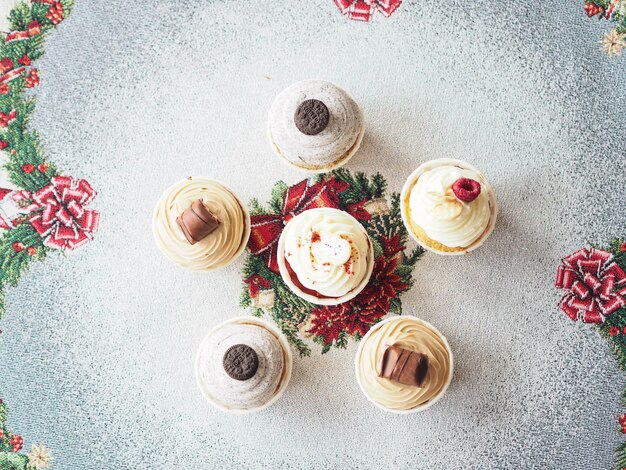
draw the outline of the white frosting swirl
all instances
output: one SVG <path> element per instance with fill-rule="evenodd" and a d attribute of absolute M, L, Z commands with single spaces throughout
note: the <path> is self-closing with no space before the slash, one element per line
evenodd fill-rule
<path fill-rule="evenodd" d="M 196 371 L 198 383 L 210 402 L 225 410 L 240 411 L 255 409 L 265 405 L 284 389 L 289 379 L 290 369 L 290 357 L 275 334 L 253 319 L 247 319 L 223 323 L 210 332 L 200 346 L 196 360 Z M 230 377 L 223 368 L 223 358 L 226 351 L 233 345 L 244 344 L 252 348 L 258 356 L 258 367 L 254 376 L 247 380 L 237 380 Z"/>
<path fill-rule="evenodd" d="M 414 317 L 401 316 L 391 318 L 373 327 L 363 339 L 356 356 L 356 368 L 360 386 L 368 398 L 383 408 L 391 410 L 411 410 L 436 398 L 444 392 L 450 382 L 452 370 L 452 361 L 447 344 L 442 336 L 426 323 Z M 389 345 L 396 345 L 402 348 L 428 355 L 429 366 L 423 387 L 405 385 L 380 376 L 381 360 L 384 352 Z"/>
<path fill-rule="evenodd" d="M 424 230 L 427 236 L 433 240 L 449 247 L 467 247 L 480 238 L 485 231 L 490 221 L 491 211 L 489 198 L 491 189 L 483 175 L 474 170 L 462 168 L 452 165 L 445 165 L 433 168 L 420 175 L 411 190 L 409 199 L 410 217 L 413 222 Z M 458 199 L 452 189 L 452 185 L 460 178 L 468 178 L 479 182 L 481 186 L 481 193 L 476 199 L 470 202 L 465 202 Z"/>
<path fill-rule="evenodd" d="M 155 208 L 152 227 L 155 240 L 160 250 L 170 259 L 183 267 L 195 270 L 211 270 L 225 266 L 241 253 L 245 247 L 250 231 L 249 217 L 247 211 L 234 194 L 220 182 L 206 178 L 190 178 L 180 181 L 165 191 Z M 202 199 L 204 204 L 220 222 L 218 228 L 206 237 L 193 245 L 188 242 L 176 220 L 196 199 Z"/>
<path fill-rule="evenodd" d="M 281 92 L 276 98 L 269 111 L 268 126 L 269 135 L 276 152 L 291 163 L 299 167 L 311 170 L 320 170 L 334 168 L 339 163 L 343 163 L 357 150 L 363 133 L 364 123 L 362 110 L 348 93 L 331 82 L 320 80 L 305 80 L 294 84 Z M 294 115 L 299 105 L 307 99 L 315 99 L 323 102 L 329 110 L 330 118 L 327 127 L 317 135 L 306 135 L 295 126 Z"/>
<path fill-rule="evenodd" d="M 318 292 L 321 296 L 335 298 L 344 296 L 359 286 L 368 274 L 368 259 L 371 255 L 369 238 L 364 228 L 355 218 L 340 210 L 328 208 L 320 208 L 306 211 L 293 218 L 286 226 L 282 235 L 284 239 L 284 256 L 300 282 L 305 288 Z"/>

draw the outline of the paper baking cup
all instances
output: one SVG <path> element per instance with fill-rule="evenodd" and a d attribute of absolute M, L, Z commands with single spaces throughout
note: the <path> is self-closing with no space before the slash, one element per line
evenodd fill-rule
<path fill-rule="evenodd" d="M 326 208 L 316 208 L 307 210 L 290 220 L 283 230 L 279 239 L 277 257 L 278 264 L 280 273 L 284 282 L 290 289 L 294 293 L 299 297 L 311 303 L 318 305 L 325 305 L 329 306 L 338 305 L 354 298 L 367 286 L 373 271 L 374 263 L 373 246 L 370 238 L 365 229 L 356 219 L 346 212 L 340 211 L 355 220 L 367 237 L 369 248 L 366 275 L 362 281 L 357 286 L 357 287 L 345 295 L 337 298 L 319 298 L 304 292 L 297 286 L 292 281 L 286 266 L 284 254 L 285 234 L 289 226 L 296 218 L 305 213 L 312 211 L 339 211 L 338 209 Z"/>
<path fill-rule="evenodd" d="M 462 255 L 470 252 L 481 246 L 493 231 L 496 222 L 498 211 L 497 202 L 493 188 L 484 176 L 485 183 L 482 188 L 488 192 L 491 215 L 487 226 L 480 238 L 467 247 L 462 250 L 454 251 L 443 251 L 433 248 L 419 238 L 414 232 L 411 225 L 407 207 L 411 189 L 420 175 L 436 167 L 448 165 L 454 166 L 475 171 L 483 175 L 480 171 L 465 161 L 455 159 L 443 158 L 429 161 L 419 166 L 408 178 L 403 187 L 401 194 L 401 214 L 403 222 L 409 234 L 420 246 L 429 251 L 442 255 Z"/>
<path fill-rule="evenodd" d="M 242 254 L 246 247 L 251 233 L 251 221 L 249 212 L 246 206 L 232 189 L 221 181 L 212 178 L 201 176 L 194 176 L 193 180 L 204 180 L 216 183 L 224 187 L 227 191 L 231 193 L 238 203 L 243 213 L 245 226 L 239 248 L 228 262 L 220 266 L 207 269 L 201 269 L 195 270 L 181 265 L 174 260 L 164 251 L 159 247 L 160 251 L 169 259 L 176 264 L 184 268 L 199 272 L 207 272 L 219 270 L 231 264 Z M 168 187 L 162 194 L 153 211 L 152 224 L 153 237 L 157 239 L 156 230 L 156 214 L 163 198 L 172 191 L 172 189 L 183 181 L 187 180 L 187 177 L 183 180 L 180 180 Z"/>
<path fill-rule="evenodd" d="M 368 400 L 379 408 L 389 413 L 402 414 L 409 414 L 423 411 L 435 404 L 446 392 L 451 382 L 453 376 L 454 360 L 452 351 L 446 338 L 441 334 L 439 330 L 429 323 L 416 317 L 410 316 L 395 316 L 386 319 L 378 323 L 371 328 L 362 339 L 357 350 L 355 358 L 355 373 L 357 382 L 362 392 Z M 406 320 L 408 317 L 434 331 L 442 340 L 449 355 L 450 366 L 448 376 L 446 381 L 440 392 L 426 403 L 419 405 L 411 409 L 404 410 L 390 409 L 381 405 L 369 397 L 363 386 L 360 379 L 359 368 L 359 361 L 364 345 L 372 333 L 383 326 L 384 324 L 396 321 L 400 319 Z"/>
<path fill-rule="evenodd" d="M 284 334 L 280 331 L 272 324 L 260 318 L 249 316 L 241 316 L 230 319 L 219 324 L 212 328 L 202 341 L 198 349 L 196 356 L 194 370 L 197 384 L 200 390 L 208 402 L 215 407 L 227 413 L 234 414 L 246 414 L 263 410 L 270 406 L 281 397 L 288 385 L 292 374 L 293 358 L 289 344 Z M 240 323 L 257 325 L 269 331 L 276 337 L 285 353 L 284 376 L 282 381 L 278 389 L 271 399 L 264 404 L 255 408 L 241 409 L 233 409 L 225 407 L 211 398 L 202 381 L 199 374 L 201 359 L 200 352 L 206 342 L 210 340 L 213 333 L 228 324 L 242 324 Z"/>
<path fill-rule="evenodd" d="M 359 149 L 365 133 L 365 123 L 363 117 L 363 109 L 353 96 L 346 90 L 331 82 L 336 88 L 340 88 L 345 92 L 347 96 L 351 98 L 357 106 L 361 115 L 362 123 L 361 129 L 352 147 L 347 152 L 347 153 L 336 160 L 330 165 L 318 168 L 309 168 L 297 165 L 289 160 L 283 155 L 273 139 L 270 126 L 270 120 L 268 119 L 266 132 L 273 151 L 280 159 L 283 162 L 290 167 L 298 170 L 304 173 L 309 173 L 319 174 L 328 172 L 341 167 L 347 163 L 356 153 Z"/>

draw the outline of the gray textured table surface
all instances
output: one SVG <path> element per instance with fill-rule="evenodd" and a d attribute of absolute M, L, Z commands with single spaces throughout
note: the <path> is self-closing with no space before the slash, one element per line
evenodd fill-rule
<path fill-rule="evenodd" d="M 67 257 L 55 256 L 32 267 L 17 289 L 9 290 L 2 339 L 1 392 L 11 407 L 10 428 L 53 449 L 55 469 L 296 468 L 512 468 L 609 469 L 618 435 L 619 395 L 625 382 L 603 340 L 591 329 L 576 325 L 557 312 L 553 279 L 558 259 L 588 241 L 603 242 L 625 230 L 626 129 L 623 125 L 626 59 L 609 60 L 596 43 L 608 26 L 585 18 L 580 2 L 406 1 L 389 20 L 377 14 L 370 25 L 345 20 L 330 0 L 300 1 L 79 1 L 70 19 L 48 38 L 34 127 L 41 131 L 48 156 L 69 174 L 87 178 L 100 193 L 95 204 L 103 216 L 97 240 Z M 428 255 L 415 267 L 416 287 L 403 297 L 405 309 L 435 324 L 447 335 L 456 354 L 456 374 L 447 395 L 428 412 L 412 416 L 389 416 L 371 406 L 358 390 L 352 367 L 354 347 L 295 361 L 292 383 L 281 401 L 262 414 L 230 417 L 211 409 L 196 389 L 191 365 L 198 343 L 211 325 L 238 314 L 240 261 L 218 274 L 200 275 L 178 269 L 157 252 L 150 233 L 150 213 L 163 188 L 179 178 L 203 173 L 228 182 L 245 200 L 268 197 L 272 183 L 280 178 L 292 184 L 301 177 L 272 156 L 264 131 L 266 113 L 274 95 L 293 81 L 324 77 L 345 86 L 358 98 L 366 113 L 367 135 L 349 169 L 383 172 L 394 191 L 420 162 L 437 157 L 464 158 L 485 171 L 498 192 L 502 216 L 488 244 L 470 256 L 452 259 Z"/>

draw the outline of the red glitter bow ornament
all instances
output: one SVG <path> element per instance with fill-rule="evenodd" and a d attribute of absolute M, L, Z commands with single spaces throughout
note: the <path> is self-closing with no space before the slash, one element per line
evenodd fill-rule
<path fill-rule="evenodd" d="M 339 202 L 338 194 L 347 189 L 348 185 L 331 177 L 330 180 L 311 184 L 311 180 L 304 180 L 297 184 L 290 187 L 285 191 L 282 210 L 280 214 L 266 214 L 251 216 L 251 232 L 248 247 L 253 255 L 264 254 L 266 259 L 266 265 L 274 272 L 279 273 L 276 250 L 280 235 L 287 222 L 296 215 L 306 210 L 321 207 L 339 208 Z"/>
<path fill-rule="evenodd" d="M 38 204 L 43 210 L 30 217 L 29 222 L 44 239 L 44 245 L 57 249 L 68 249 L 73 250 L 91 240 L 93 232 L 97 231 L 99 220 L 99 212 L 84 207 L 93 201 L 96 195 L 95 191 L 86 180 L 63 176 L 54 176 L 50 184 L 38 190 L 32 197 L 34 202 Z"/>
<path fill-rule="evenodd" d="M 334 0 L 336 5 L 344 16 L 352 20 L 363 21 L 368 22 L 375 11 L 379 10 L 384 16 L 389 17 L 401 4 L 401 0 Z"/>
<path fill-rule="evenodd" d="M 573 321 L 580 320 L 586 323 L 602 323 L 607 316 L 626 305 L 626 272 L 615 262 L 611 253 L 601 250 L 584 248 L 564 258 L 557 271 L 556 287 L 568 290 L 561 300 L 560 306 L 564 313 Z"/>

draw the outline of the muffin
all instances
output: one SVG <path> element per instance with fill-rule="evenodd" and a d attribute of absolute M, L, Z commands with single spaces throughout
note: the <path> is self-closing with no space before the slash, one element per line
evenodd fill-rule
<path fill-rule="evenodd" d="M 401 196 L 401 210 L 404 223 L 412 237 L 424 248 L 440 254 L 451 255 L 465 254 L 481 246 L 493 230 L 496 221 L 498 208 L 494 191 L 483 174 L 466 162 L 452 159 L 439 159 L 424 163 L 413 172 L 405 184 Z"/>
<path fill-rule="evenodd" d="M 274 152 L 289 164 L 299 169 L 312 172 L 325 172 L 339 167 L 346 163 L 359 148 L 364 134 L 364 125 L 363 112 L 357 103 L 347 92 L 331 82 L 320 80 L 305 80 L 292 85 L 278 95 L 270 108 L 268 120 L 268 135 Z"/>
<path fill-rule="evenodd" d="M 377 406 L 386 411 L 398 413 L 411 413 L 426 409 L 438 400 L 449 386 L 453 372 L 453 356 L 445 337 L 429 323 L 412 316 L 397 316 L 386 319 L 372 327 L 362 340 L 357 351 L 355 362 L 357 380 L 362 391 L 369 400 Z"/>
<path fill-rule="evenodd" d="M 226 412 L 241 413 L 261 410 L 273 403 L 282 395 L 290 380 L 292 369 L 292 355 L 285 336 L 266 321 L 252 317 L 239 317 L 224 322 L 213 328 L 203 340 L 196 355 L 195 370 L 197 382 L 202 393 L 212 405 Z"/>
<path fill-rule="evenodd" d="M 217 181 L 202 177 L 191 177 L 180 181 L 166 190 L 158 202 L 153 213 L 152 229 L 157 246 L 172 261 L 188 269 L 206 271 L 217 269 L 228 265 L 242 253 L 246 246 L 250 233 L 250 217 L 246 208 L 228 187 Z"/>
<path fill-rule="evenodd" d="M 370 278 L 374 264 L 373 247 L 368 235 L 364 228 L 354 217 L 340 210 L 329 208 L 318 208 L 305 211 L 290 220 L 280 236 L 277 257 L 280 273 L 287 286 L 298 296 L 312 303 L 320 305 L 336 305 L 351 299 L 364 289 Z"/>

